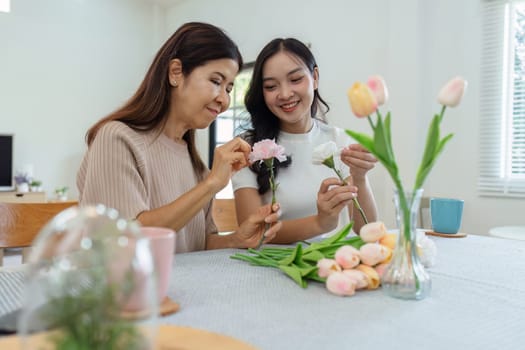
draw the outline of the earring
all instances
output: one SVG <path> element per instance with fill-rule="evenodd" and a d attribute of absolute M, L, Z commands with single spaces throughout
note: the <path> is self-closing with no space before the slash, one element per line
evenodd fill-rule
<path fill-rule="evenodd" d="M 173 87 L 177 87 L 177 83 L 174 79 L 174 81 L 170 81 L 170 83 Z"/>

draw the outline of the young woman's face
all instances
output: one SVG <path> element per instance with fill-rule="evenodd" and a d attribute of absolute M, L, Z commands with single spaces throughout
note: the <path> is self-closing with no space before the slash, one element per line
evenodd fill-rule
<path fill-rule="evenodd" d="M 173 89 L 172 103 L 171 107 L 177 117 L 177 121 L 184 123 L 186 129 L 202 129 L 207 127 L 216 119 L 217 115 L 223 112 L 229 107 L 230 101 L 230 93 L 232 90 L 235 77 L 239 70 L 238 63 L 232 59 L 220 59 L 210 61 L 205 64 L 194 69 L 189 75 L 185 76 L 179 75 L 176 79 L 177 87 Z"/>
<path fill-rule="evenodd" d="M 308 131 L 311 126 L 311 107 L 314 97 L 314 90 L 317 89 L 318 79 L 318 74 L 316 69 L 312 75 L 302 60 L 291 53 L 285 51 L 281 51 L 267 59 L 263 66 L 263 93 L 265 102 L 270 111 L 279 118 L 281 126 L 281 130 L 293 133 L 303 133 Z"/>

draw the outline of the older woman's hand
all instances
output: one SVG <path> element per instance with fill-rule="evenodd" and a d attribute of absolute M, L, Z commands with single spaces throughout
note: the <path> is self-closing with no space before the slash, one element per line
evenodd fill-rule
<path fill-rule="evenodd" d="M 256 248 L 262 236 L 265 235 L 264 242 L 268 242 L 272 240 L 280 229 L 283 223 L 278 220 L 281 214 L 279 203 L 275 203 L 272 208 L 270 204 L 260 207 L 256 213 L 249 216 L 240 226 L 235 233 L 239 248 Z"/>
<path fill-rule="evenodd" d="M 354 180 L 365 177 L 368 171 L 374 168 L 377 160 L 369 151 L 359 144 L 352 144 L 345 148 L 341 152 L 341 161 L 349 167 L 350 173 L 354 179 Z"/>
<path fill-rule="evenodd" d="M 213 162 L 210 174 L 208 175 L 208 179 L 212 181 L 217 188 L 216 192 L 225 187 L 233 174 L 248 165 L 248 156 L 251 150 L 251 146 L 241 138 L 237 137 L 227 143 L 220 146 L 215 149 Z"/>

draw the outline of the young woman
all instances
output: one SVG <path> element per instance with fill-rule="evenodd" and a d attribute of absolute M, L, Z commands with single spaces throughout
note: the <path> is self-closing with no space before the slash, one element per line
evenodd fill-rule
<path fill-rule="evenodd" d="M 211 216 L 211 207 L 213 196 L 227 184 L 232 174 L 246 166 L 250 147 L 245 141 L 237 138 L 216 149 L 212 169 L 208 170 L 199 155 L 195 143 L 195 129 L 205 129 L 219 114 L 228 108 L 234 79 L 242 64 L 242 57 L 235 43 L 219 28 L 206 23 L 188 23 L 181 26 L 159 50 L 138 90 L 125 105 L 101 120 L 89 129 L 86 136 L 88 148 L 77 175 L 77 182 L 81 205 L 100 203 L 115 208 L 125 217 L 138 220 L 143 226 L 164 226 L 176 230 L 176 252 L 229 247 L 255 247 L 263 234 L 267 223 L 276 223 L 278 206 L 257 208 L 243 222 L 235 233 L 225 236 L 215 234 L 217 230 Z M 271 240 L 280 227 L 278 221 L 265 236 Z"/>
<path fill-rule="evenodd" d="M 244 101 L 251 116 L 252 128 L 241 136 L 252 145 L 263 139 L 275 139 L 277 143 L 283 146 L 290 158 L 281 164 L 276 160 L 276 181 L 279 185 L 276 196 L 281 205 L 283 226 L 271 243 L 289 243 L 310 238 L 339 229 L 348 222 L 351 215 L 355 223 L 353 231 L 357 232 L 364 223 L 357 210 L 352 210 L 352 199 L 357 196 L 369 222 L 376 220 L 376 206 L 367 178 L 367 172 L 375 166 L 376 158 L 358 144 L 351 144 L 351 140 L 342 129 L 327 125 L 324 121 L 324 114 L 329 108 L 318 92 L 319 69 L 311 52 L 304 44 L 293 38 L 273 40 L 264 47 L 256 59 L 252 79 Z M 261 163 L 242 170 L 232 178 L 238 218 L 241 223 L 263 203 L 271 203 L 268 168 Z M 312 152 L 315 147 L 329 141 L 335 142 L 342 150 L 340 159 L 345 165 L 342 173 L 351 174 L 348 186 L 343 186 L 331 168 L 312 164 Z M 321 107 L 325 107 L 325 112 L 321 113 Z"/>

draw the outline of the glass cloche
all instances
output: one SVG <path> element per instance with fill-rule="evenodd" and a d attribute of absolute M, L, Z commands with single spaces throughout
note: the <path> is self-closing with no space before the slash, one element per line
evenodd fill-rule
<path fill-rule="evenodd" d="M 116 210 L 99 205 L 84 207 L 71 207 L 58 214 L 41 231 L 34 242 L 29 261 L 25 293 L 18 328 L 24 349 L 148 349 L 153 348 L 157 330 L 158 307 L 154 265 L 148 240 L 143 237 L 138 224 L 121 218 Z"/>

